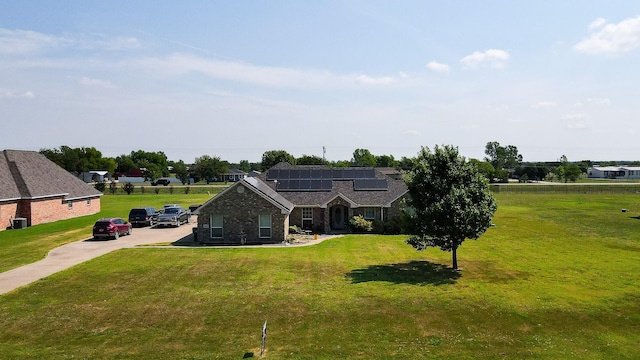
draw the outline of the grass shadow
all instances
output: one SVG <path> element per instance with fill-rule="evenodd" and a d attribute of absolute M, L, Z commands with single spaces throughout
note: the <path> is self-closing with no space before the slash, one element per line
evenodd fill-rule
<path fill-rule="evenodd" d="M 433 263 L 426 261 L 412 261 L 408 263 L 380 265 L 370 265 L 365 268 L 352 270 L 345 275 L 355 284 L 359 283 L 375 281 L 382 281 L 400 284 L 427 285 L 435 285 L 433 286 L 454 284 L 461 276 L 460 272 L 441 264 Z"/>

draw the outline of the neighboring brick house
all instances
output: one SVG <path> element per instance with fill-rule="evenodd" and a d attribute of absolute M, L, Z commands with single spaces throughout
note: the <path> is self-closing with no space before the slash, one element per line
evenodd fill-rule
<path fill-rule="evenodd" d="M 4 230 L 12 225 L 13 218 L 25 218 L 29 226 L 97 213 L 100 211 L 100 197 L 102 193 L 98 191 L 37 152 L 32 151 L 4 150 L 0 155 L 0 230 Z"/>
<path fill-rule="evenodd" d="M 256 177 L 242 179 L 205 203 L 198 210 L 198 241 L 205 243 L 237 244 L 242 243 L 272 243 L 284 241 L 289 236 L 289 226 L 293 225 L 319 233 L 337 233 L 347 231 L 350 217 L 361 215 L 369 220 L 387 221 L 400 215 L 401 203 L 407 193 L 407 187 L 403 181 L 394 179 L 373 168 L 333 168 L 326 166 L 296 166 L 285 163 L 281 163 Z"/>

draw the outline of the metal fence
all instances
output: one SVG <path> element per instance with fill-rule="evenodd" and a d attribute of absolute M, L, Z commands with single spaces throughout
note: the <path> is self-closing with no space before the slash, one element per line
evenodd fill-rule
<path fill-rule="evenodd" d="M 598 194 L 640 194 L 640 184 L 619 184 L 613 183 L 599 184 L 577 183 L 569 184 L 491 184 L 490 189 L 495 193 L 517 193 L 552 194 L 560 194 L 564 193 L 573 194 L 587 194 L 591 193 Z"/>

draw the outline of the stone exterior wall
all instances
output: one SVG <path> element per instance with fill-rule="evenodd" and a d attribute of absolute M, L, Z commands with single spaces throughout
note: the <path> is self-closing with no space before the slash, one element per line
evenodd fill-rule
<path fill-rule="evenodd" d="M 311 230 L 315 233 L 320 233 L 324 232 L 324 225 L 325 213 L 326 209 L 315 207 L 313 207 L 313 224 Z M 297 226 L 302 228 L 302 207 L 295 207 L 289 217 L 291 226 Z"/>
<path fill-rule="evenodd" d="M 401 197 L 392 203 L 390 209 L 389 207 L 385 215 L 385 221 L 387 221 L 400 216 L 402 215 L 402 208 L 404 204 L 405 199 L 410 195 L 406 194 Z"/>
<path fill-rule="evenodd" d="M 289 214 L 283 214 L 280 208 L 241 184 L 237 184 L 215 197 L 213 201 L 202 206 L 198 211 L 197 241 L 202 243 L 219 244 L 241 244 L 244 238 L 244 244 L 278 243 L 283 241 L 289 236 Z M 271 214 L 271 238 L 259 238 L 259 218 L 259 214 Z M 223 215 L 223 238 L 211 238 L 211 214 Z M 243 192 L 236 191 L 240 187 L 244 188 Z"/>

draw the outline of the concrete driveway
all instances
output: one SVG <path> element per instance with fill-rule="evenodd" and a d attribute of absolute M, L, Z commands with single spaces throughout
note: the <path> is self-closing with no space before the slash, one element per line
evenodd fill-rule
<path fill-rule="evenodd" d="M 173 242 L 188 236 L 192 233 L 192 229 L 197 223 L 196 217 L 192 216 L 190 223 L 177 228 L 134 228 L 132 235 L 122 236 L 117 240 L 94 240 L 90 238 L 64 245 L 49 252 L 46 258 L 37 262 L 4 272 L 0 274 L 0 294 L 4 294 L 22 286 L 26 285 L 70 267 L 119 249 L 130 248 L 140 245 L 159 243 Z"/>

